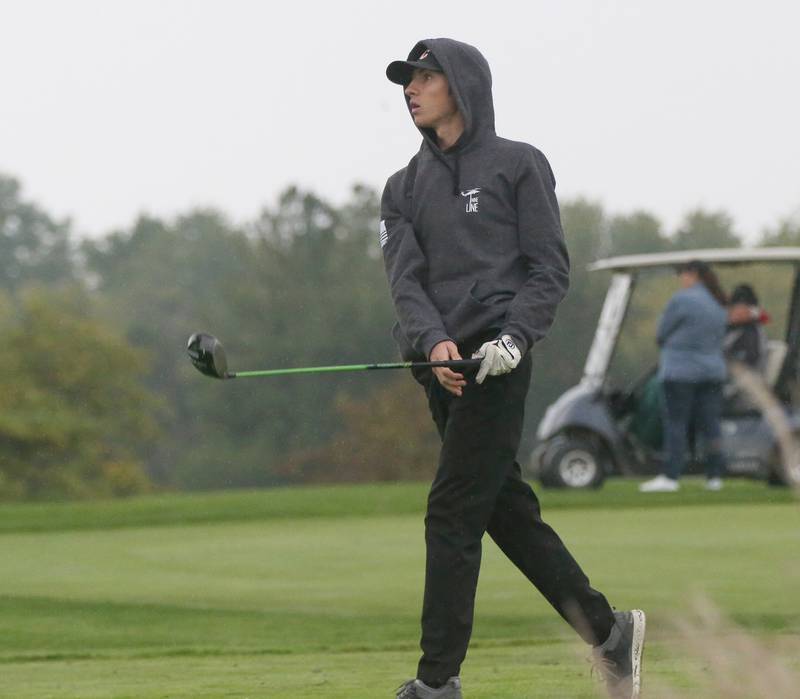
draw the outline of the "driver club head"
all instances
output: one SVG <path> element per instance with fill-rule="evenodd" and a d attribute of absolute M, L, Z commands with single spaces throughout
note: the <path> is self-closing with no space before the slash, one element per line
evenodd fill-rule
<path fill-rule="evenodd" d="M 220 379 L 232 378 L 227 369 L 227 362 L 225 353 L 221 343 L 212 335 L 205 333 L 193 333 L 188 341 L 187 351 L 194 366 L 204 375 Z"/>

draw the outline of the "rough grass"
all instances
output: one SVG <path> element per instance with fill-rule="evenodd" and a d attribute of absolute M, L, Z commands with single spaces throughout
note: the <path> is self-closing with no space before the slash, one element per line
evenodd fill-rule
<path fill-rule="evenodd" d="M 0 697 L 115 697 L 369 698 L 393 696 L 391 690 L 415 668 L 424 552 L 422 518 L 426 486 L 411 484 L 192 495 L 165 495 L 113 503 L 43 504 L 0 507 Z M 712 627 L 693 601 L 701 594 L 730 622 L 710 629 L 715 640 L 743 634 L 790 674 L 797 671 L 797 649 L 786 643 L 800 632 L 800 512 L 790 493 L 747 482 L 732 483 L 721 493 L 705 493 L 696 482 L 677 495 L 638 495 L 633 482 L 615 481 L 597 493 L 543 493 L 544 511 L 598 587 L 620 608 L 640 606 L 648 612 L 647 687 L 666 696 L 685 696 L 703 689 L 703 696 L 713 697 L 714 669 L 720 665 L 686 640 L 686 629 Z M 600 688 L 589 679 L 585 648 L 491 543 L 486 542 L 473 643 L 462 674 L 468 699 L 521 699 L 531 697 L 596 697 Z"/>

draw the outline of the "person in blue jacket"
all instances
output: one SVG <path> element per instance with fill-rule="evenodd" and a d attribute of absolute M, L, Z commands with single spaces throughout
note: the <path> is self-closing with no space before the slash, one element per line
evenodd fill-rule
<path fill-rule="evenodd" d="M 727 323 L 726 297 L 713 270 L 703 261 L 691 261 L 677 269 L 682 289 L 671 297 L 658 323 L 657 340 L 660 350 L 658 375 L 662 385 L 664 404 L 664 442 L 665 456 L 662 474 L 639 485 L 642 492 L 676 492 L 680 488 L 679 479 L 685 464 L 690 428 L 694 428 L 696 436 L 703 436 L 705 445 L 706 487 L 710 490 L 721 490 L 724 461 L 721 449 L 721 418 L 723 387 L 727 372 L 723 349 Z"/>

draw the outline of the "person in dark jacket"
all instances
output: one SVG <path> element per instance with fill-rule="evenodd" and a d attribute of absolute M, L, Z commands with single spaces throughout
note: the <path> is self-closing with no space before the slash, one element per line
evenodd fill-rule
<path fill-rule="evenodd" d="M 759 373 L 763 374 L 767 357 L 767 337 L 762 325 L 769 320 L 767 314 L 761 309 L 757 295 L 751 285 L 743 283 L 736 286 L 730 296 L 728 308 L 728 324 L 724 342 L 724 353 L 727 360 L 739 362 Z"/>
<path fill-rule="evenodd" d="M 664 436 L 665 458 L 663 473 L 639 485 L 642 492 L 676 492 L 680 488 L 679 479 L 684 466 L 690 428 L 705 438 L 706 487 L 710 490 L 721 490 L 724 464 L 721 448 L 721 428 L 722 392 L 727 370 L 722 348 L 727 324 L 726 299 L 713 270 L 703 261 L 691 261 L 677 269 L 682 289 L 672 296 L 660 318 L 657 330 L 657 343 L 661 349 L 658 375 L 662 384 L 664 403 Z"/>
<path fill-rule="evenodd" d="M 476 48 L 450 39 L 431 39 L 416 44 L 405 61 L 395 61 L 386 68 L 390 80 L 403 86 L 406 105 L 423 138 L 420 149 L 405 168 L 390 176 L 382 196 L 379 237 L 397 320 L 392 333 L 407 360 L 446 360 L 472 356 L 482 359 L 475 378 L 444 367 L 415 374 L 427 393 L 429 407 L 442 440 L 439 464 L 429 495 L 425 525 L 427 556 L 422 619 L 421 656 L 416 677 L 399 687 L 397 699 L 462 699 L 459 672 L 470 638 L 483 535 L 487 531 L 499 547 L 594 650 L 613 697 L 638 697 L 645 622 L 642 611 L 614 612 L 603 595 L 591 587 L 588 579 L 557 535 L 541 518 L 538 499 L 522 478 L 516 455 L 521 438 L 524 405 L 531 374 L 531 348 L 546 335 L 568 286 L 569 264 L 554 189 L 554 177 L 545 156 L 533 146 L 500 138 L 495 134 L 490 69 Z"/>

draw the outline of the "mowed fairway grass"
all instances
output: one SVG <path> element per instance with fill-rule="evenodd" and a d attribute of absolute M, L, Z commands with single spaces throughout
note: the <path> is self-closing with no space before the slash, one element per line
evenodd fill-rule
<path fill-rule="evenodd" d="M 394 696 L 392 689 L 415 670 L 424 561 L 423 516 L 426 488 L 422 483 L 143 497 L 119 502 L 0 506 L 0 698 L 285 698 L 372 699 Z M 645 681 L 655 694 L 670 689 L 674 696 L 712 696 L 703 684 L 710 675 L 707 660 L 686 644 L 674 622 L 696 618 L 695 601 L 700 594 L 794 673 L 799 667 L 791 641 L 800 631 L 800 506 L 790 492 L 748 482 L 730 482 L 722 493 L 708 493 L 691 480 L 679 495 L 639 495 L 634 481 L 613 481 L 597 492 L 565 493 L 539 490 L 546 520 L 555 526 L 597 587 L 619 608 L 641 607 L 647 611 L 649 628 Z M 462 672 L 466 699 L 578 698 L 603 696 L 590 675 L 584 646 L 487 538 L 477 601 L 473 642 Z"/>

